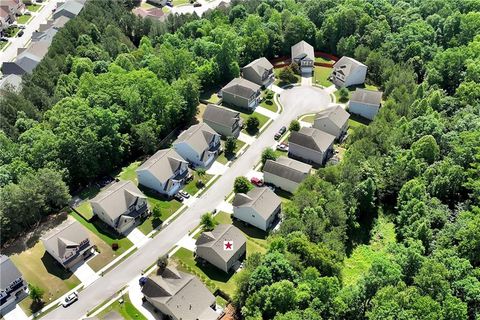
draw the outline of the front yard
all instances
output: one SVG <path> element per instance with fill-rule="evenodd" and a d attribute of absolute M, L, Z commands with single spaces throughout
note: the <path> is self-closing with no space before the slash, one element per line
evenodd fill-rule
<path fill-rule="evenodd" d="M 296 84 L 301 82 L 301 76 L 296 74 L 295 73 L 296 81 L 291 83 L 287 83 L 283 82 L 280 78 L 280 73 L 283 68 L 274 68 L 275 80 L 274 84 L 280 86 L 280 87 L 285 86 L 291 84 Z"/>
<path fill-rule="evenodd" d="M 277 112 L 278 111 L 278 107 L 274 100 L 273 101 L 274 92 L 268 89 L 264 91 L 262 95 L 262 100 L 260 104 L 260 106 L 269 110 L 273 112 Z"/>
<path fill-rule="evenodd" d="M 332 71 L 332 69 L 327 67 L 319 66 L 315 66 L 314 70 L 313 79 L 314 84 L 320 85 L 324 87 L 328 87 L 334 84 L 330 81 L 328 79 Z"/>
<path fill-rule="evenodd" d="M 27 10 L 31 12 L 35 12 L 39 11 L 42 6 L 37 4 L 26 5 Z"/>
<path fill-rule="evenodd" d="M 204 185 L 205 184 L 214 176 L 209 174 L 204 173 L 203 177 L 200 177 L 196 171 L 192 171 L 193 179 L 182 189 L 191 195 L 195 195 L 200 189 L 198 186 L 198 182 L 199 180 L 203 180 Z"/>
<path fill-rule="evenodd" d="M 20 24 L 25 24 L 30 20 L 32 16 L 28 15 L 23 15 L 17 18 L 17 23 Z"/>
<path fill-rule="evenodd" d="M 122 319 L 129 320 L 147 320 L 135 307 L 132 303 L 127 293 L 122 296 L 123 301 L 117 300 L 110 305 L 100 313 L 96 316 L 100 319 L 117 319 L 119 315 Z"/>
<path fill-rule="evenodd" d="M 270 118 L 266 116 L 257 112 L 253 112 L 252 114 L 240 113 L 240 115 L 243 120 L 245 125 L 249 117 L 254 116 L 259 120 L 259 124 L 258 129 L 259 131 L 263 126 L 269 119 Z M 246 127 L 241 131 L 249 135 L 254 136 L 257 134 L 258 134 L 258 132 L 254 134 L 249 134 L 251 133 L 247 132 Z"/>
<path fill-rule="evenodd" d="M 225 151 L 217 157 L 217 161 L 223 164 L 225 164 L 229 161 L 233 159 L 238 151 L 245 145 L 245 142 L 241 141 L 237 139 L 236 142 L 236 147 L 233 155 L 229 155 L 229 157 L 228 158 L 225 154 Z M 221 143 L 224 144 L 224 142 Z"/>

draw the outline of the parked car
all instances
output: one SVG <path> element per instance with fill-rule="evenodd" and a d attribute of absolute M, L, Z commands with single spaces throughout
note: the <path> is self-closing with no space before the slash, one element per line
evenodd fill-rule
<path fill-rule="evenodd" d="M 180 190 L 179 193 L 181 196 L 187 199 L 190 198 L 190 194 L 187 192 L 183 190 Z"/>
<path fill-rule="evenodd" d="M 23 30 L 24 29 L 26 28 L 25 25 L 19 25 L 18 28 Z"/>
<path fill-rule="evenodd" d="M 25 15 L 29 16 L 32 14 L 30 13 L 32 12 L 26 11 L 22 14 Z"/>
<path fill-rule="evenodd" d="M 285 126 L 283 126 L 283 128 L 282 126 L 276 134 L 275 134 L 274 138 L 275 140 L 279 140 L 280 138 L 286 131 L 287 130 Z"/>
<path fill-rule="evenodd" d="M 174 195 L 173 198 L 178 201 L 181 202 L 183 202 L 184 198 L 178 193 Z"/>
<path fill-rule="evenodd" d="M 74 303 L 74 302 L 78 300 L 78 296 L 77 292 L 73 292 L 71 293 L 65 297 L 64 301 L 62 302 L 62 306 L 65 308 Z"/>
<path fill-rule="evenodd" d="M 251 183 L 259 187 L 260 187 L 264 185 L 264 181 L 261 179 L 256 177 L 252 177 L 250 180 Z"/>
<path fill-rule="evenodd" d="M 17 37 L 19 37 L 23 36 L 24 32 L 23 30 L 20 30 L 17 35 L 19 36 Z"/>
<path fill-rule="evenodd" d="M 196 2 L 192 5 L 195 7 L 200 7 L 203 5 L 200 3 Z"/>
<path fill-rule="evenodd" d="M 0 41 L 4 42 L 8 42 L 8 38 L 6 37 L 2 37 L 1 36 Z"/>
<path fill-rule="evenodd" d="M 276 188 L 276 187 L 272 185 L 268 185 L 267 187 L 273 192 L 275 192 Z"/>
<path fill-rule="evenodd" d="M 276 146 L 276 148 L 277 150 L 287 152 L 288 150 L 288 144 L 284 142 L 281 143 Z"/>
<path fill-rule="evenodd" d="M 147 278 L 145 277 L 141 277 L 139 280 L 139 284 L 140 286 L 144 286 L 147 280 Z"/>

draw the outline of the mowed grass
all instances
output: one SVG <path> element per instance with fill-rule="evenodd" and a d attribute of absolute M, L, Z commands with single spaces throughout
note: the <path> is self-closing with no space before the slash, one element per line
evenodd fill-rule
<path fill-rule="evenodd" d="M 347 132 L 348 132 L 349 135 L 355 131 L 356 130 L 360 128 L 366 127 L 369 123 L 370 121 L 354 114 L 351 114 L 349 119 L 348 122 L 349 127 Z"/>
<path fill-rule="evenodd" d="M 278 111 L 278 107 L 273 98 L 274 96 L 274 92 L 270 90 L 265 90 L 262 95 L 263 95 L 262 102 L 261 100 L 260 106 L 269 110 L 273 112 L 277 112 Z"/>
<path fill-rule="evenodd" d="M 314 83 L 322 86 L 327 87 L 331 86 L 333 83 L 330 81 L 328 79 L 332 71 L 332 68 L 325 67 L 319 66 L 315 66 L 314 70 L 313 81 Z"/>
<path fill-rule="evenodd" d="M 190 1 L 188 0 L 173 0 L 172 2 L 173 6 L 179 6 L 186 5 L 190 4 Z"/>
<path fill-rule="evenodd" d="M 326 63 L 332 63 L 332 65 L 335 61 L 325 57 L 317 56 L 319 57 L 315 57 L 315 62 Z"/>
<path fill-rule="evenodd" d="M 359 85 L 347 87 L 348 91 L 349 91 L 348 100 L 346 101 L 340 101 L 340 95 L 339 91 L 341 90 L 336 90 L 334 93 L 337 102 L 346 102 L 349 100 L 350 100 L 352 93 L 358 88 L 366 89 L 376 91 L 378 91 L 378 89 L 376 86 L 368 84 L 362 84 L 364 85 Z"/>
<path fill-rule="evenodd" d="M 236 147 L 233 155 L 229 155 L 228 158 L 225 154 L 225 150 L 221 155 L 218 156 L 216 160 L 223 164 L 225 164 L 229 161 L 233 159 L 237 153 L 245 144 L 246 143 L 237 139 L 236 142 Z"/>
<path fill-rule="evenodd" d="M 344 286 L 355 285 L 359 279 L 367 273 L 375 259 L 383 255 L 388 245 L 396 242 L 396 237 L 394 225 L 388 218 L 381 214 L 380 214 L 376 221 L 371 233 L 372 234 L 369 245 L 362 244 L 356 247 L 350 256 L 344 260 L 344 265 L 341 271 L 341 276 Z"/>
<path fill-rule="evenodd" d="M 217 94 L 220 89 L 219 87 L 217 90 L 209 90 L 201 93 L 200 96 L 200 100 L 204 100 L 214 104 L 216 104 L 220 99 Z"/>
<path fill-rule="evenodd" d="M 201 189 L 199 188 L 198 188 L 197 184 L 199 180 L 203 180 L 204 184 L 206 184 L 213 176 L 214 175 L 207 174 L 205 173 L 203 177 L 200 178 L 197 172 L 195 171 L 192 172 L 193 178 L 188 184 L 183 187 L 183 190 L 193 196 L 194 195 Z"/>
<path fill-rule="evenodd" d="M 32 16 L 26 15 L 22 15 L 17 18 L 17 23 L 20 24 L 25 24 L 30 20 Z"/>
<path fill-rule="evenodd" d="M 314 114 L 309 114 L 311 115 L 306 115 L 299 118 L 299 120 L 305 122 L 309 123 L 313 123 L 315 119 L 316 115 Z"/>
<path fill-rule="evenodd" d="M 33 12 L 37 12 L 42 6 L 37 4 L 30 4 L 32 5 L 27 5 L 26 7 L 29 11 Z"/>
<path fill-rule="evenodd" d="M 39 240 L 33 247 L 18 254 L 13 254 L 10 258 L 22 274 L 24 278 L 28 283 L 42 288 L 45 292 L 43 299 L 46 304 L 55 300 L 73 288 L 80 284 L 80 280 L 71 272 L 61 266 L 57 262 L 50 254 L 46 252 L 42 243 Z M 30 309 L 31 299 L 27 298 L 22 301 L 21 306 L 26 312 L 30 314 Z"/>
<path fill-rule="evenodd" d="M 141 165 L 141 161 L 136 161 L 125 167 L 123 167 L 116 177 L 119 179 L 124 180 L 128 180 L 132 181 L 135 185 L 139 185 L 138 184 L 137 176 L 135 170 Z"/>
<path fill-rule="evenodd" d="M 252 114 L 240 113 L 240 115 L 243 120 L 245 125 L 249 117 L 254 116 L 259 120 L 259 123 L 258 130 L 260 130 L 270 118 L 264 115 L 257 112 L 253 112 Z M 251 135 L 246 129 L 246 127 L 241 131 L 249 135 Z M 253 135 L 256 135 L 258 132 L 254 134 Z"/>
<path fill-rule="evenodd" d="M 296 77 L 296 81 L 292 83 L 286 83 L 281 80 L 279 74 L 280 76 L 280 73 L 283 68 L 275 68 L 274 71 L 275 76 L 275 80 L 274 84 L 278 85 L 279 86 L 287 86 L 285 85 L 300 83 L 301 81 L 301 76 L 296 74 L 295 77 Z"/>
<path fill-rule="evenodd" d="M 128 320 L 146 320 L 146 319 L 139 310 L 135 308 L 130 299 L 127 293 L 122 296 L 123 301 L 121 304 L 118 300 L 114 302 L 99 314 L 97 316 L 98 318 L 103 319 L 109 319 L 114 318 L 113 315 L 119 314 L 123 319 Z"/>
<path fill-rule="evenodd" d="M 143 190 L 143 192 L 148 196 L 147 200 L 151 209 L 152 209 L 156 206 L 160 206 L 161 215 L 160 220 L 156 219 L 151 215 L 144 220 L 137 228 L 146 235 L 158 227 L 168 218 L 179 209 L 182 205 L 182 203 L 174 199 L 170 200 L 162 200 L 156 197 L 153 193 Z"/>

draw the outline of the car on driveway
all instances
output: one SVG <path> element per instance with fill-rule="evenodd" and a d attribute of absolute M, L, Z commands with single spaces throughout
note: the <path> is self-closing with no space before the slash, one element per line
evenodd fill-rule
<path fill-rule="evenodd" d="M 178 193 L 174 195 L 173 198 L 178 201 L 181 202 L 183 202 L 184 198 Z"/>
<path fill-rule="evenodd" d="M 73 292 L 71 293 L 65 297 L 64 301 L 62 302 L 62 306 L 65 308 L 74 303 L 74 302 L 78 300 L 78 296 L 77 292 Z"/>
<path fill-rule="evenodd" d="M 288 150 L 288 143 L 283 142 L 279 144 L 276 147 L 276 149 L 280 151 L 287 152 Z"/>
<path fill-rule="evenodd" d="M 187 199 L 190 198 L 190 194 L 187 192 L 183 190 L 180 190 L 179 193 L 181 196 Z"/>
<path fill-rule="evenodd" d="M 264 181 L 261 179 L 256 177 L 252 177 L 250 180 L 251 183 L 259 187 L 260 187 L 264 185 Z"/>

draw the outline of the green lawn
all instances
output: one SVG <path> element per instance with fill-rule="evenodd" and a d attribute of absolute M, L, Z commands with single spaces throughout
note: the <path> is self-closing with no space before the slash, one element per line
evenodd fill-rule
<path fill-rule="evenodd" d="M 7 41 L 0 41 L 0 51 L 7 47 L 9 44 L 9 42 Z"/>
<path fill-rule="evenodd" d="M 234 157 L 234 155 L 230 156 L 227 158 L 224 151 L 222 154 L 218 156 L 216 160 L 223 164 L 225 164 Z M 236 143 L 236 147 L 234 153 L 235 155 L 245 144 L 246 143 L 237 139 Z"/>
<path fill-rule="evenodd" d="M 126 250 L 132 246 L 132 242 L 122 235 L 118 234 L 98 218 L 94 219 L 90 222 L 86 221 L 86 220 L 76 213 L 72 211 L 70 214 L 85 227 L 101 239 L 110 246 L 114 243 L 118 244 L 119 247 L 115 254 L 120 255 Z"/>
<path fill-rule="evenodd" d="M 121 170 L 116 176 L 116 178 L 118 178 L 122 180 L 130 180 L 137 185 L 138 185 L 137 175 L 136 174 L 135 170 L 141 165 L 141 161 L 135 161 L 129 165 L 121 169 Z"/>
<path fill-rule="evenodd" d="M 156 228 L 160 226 L 163 222 L 179 209 L 183 205 L 178 201 L 173 199 L 171 200 L 162 200 L 157 197 L 152 193 L 146 190 L 142 190 L 148 198 L 147 200 L 149 204 L 152 209 L 157 205 L 159 205 L 161 209 L 161 216 L 160 220 L 156 219 L 151 215 L 144 220 L 137 228 L 146 235 Z"/>
<path fill-rule="evenodd" d="M 373 261 L 377 258 L 383 255 L 386 249 L 389 244 L 395 243 L 396 239 L 394 224 L 386 217 L 380 214 L 376 221 L 374 226 L 371 232 L 372 236 L 368 245 L 361 244 L 355 248 L 350 256 L 344 260 L 344 264 L 341 273 L 341 278 L 345 286 L 354 285 L 361 277 L 367 273 Z"/>
<path fill-rule="evenodd" d="M 60 266 L 56 260 L 51 255 L 46 252 L 42 243 L 39 240 L 33 247 L 18 254 L 10 256 L 11 259 L 20 271 L 27 282 L 36 286 L 40 287 L 45 291 L 44 300 L 46 304 L 50 303 L 78 285 L 80 281 L 73 273 Z M 19 305 L 29 314 L 31 314 L 30 307 L 32 300 L 26 297 Z"/>
<path fill-rule="evenodd" d="M 29 11 L 33 12 L 37 12 L 42 6 L 37 4 L 30 4 L 32 5 L 27 5 L 26 7 Z"/>
<path fill-rule="evenodd" d="M 93 210 L 89 201 L 84 201 L 81 205 L 74 209 L 78 211 L 83 218 L 89 221 L 93 216 Z"/>
<path fill-rule="evenodd" d="M 173 0 L 172 2 L 173 6 L 177 6 L 186 5 L 190 4 L 190 1 L 188 0 Z"/>
<path fill-rule="evenodd" d="M 20 24 L 25 24 L 30 20 L 32 16 L 27 15 L 23 15 L 17 18 L 17 23 Z"/>
<path fill-rule="evenodd" d="M 246 125 L 246 123 L 247 119 L 251 116 L 253 116 L 257 117 L 259 121 L 259 125 L 258 129 L 260 130 L 263 126 L 269 119 L 270 118 L 266 116 L 257 112 L 253 112 L 252 114 L 240 113 L 240 115 Z M 249 135 L 251 134 L 246 131 L 246 128 L 242 129 L 242 133 L 243 132 Z M 256 135 L 257 133 L 253 134 Z"/>
<path fill-rule="evenodd" d="M 183 190 L 187 192 L 191 195 L 193 196 L 194 195 L 200 190 L 197 185 L 197 183 L 200 179 L 200 178 L 195 170 L 192 172 L 193 176 L 193 180 L 192 180 L 185 186 L 184 186 Z M 202 179 L 205 185 L 213 176 L 214 175 L 206 174 L 206 173 L 205 174 L 202 178 Z"/>
<path fill-rule="evenodd" d="M 348 122 L 349 126 L 348 130 L 348 134 L 354 133 L 355 129 L 367 126 L 369 124 L 369 120 L 363 118 L 354 114 L 351 114 L 349 119 Z"/>
<path fill-rule="evenodd" d="M 131 302 L 129 298 L 128 294 L 124 294 L 121 299 L 123 299 L 122 303 L 118 300 L 114 302 L 110 305 L 107 308 L 97 315 L 98 318 L 103 319 L 109 319 L 113 318 L 113 315 L 120 315 L 123 319 L 128 320 L 147 320 L 135 307 Z"/>
<path fill-rule="evenodd" d="M 275 68 L 274 71 L 275 76 L 275 80 L 274 84 L 275 84 L 282 87 L 290 84 L 300 83 L 301 81 L 301 76 L 299 75 L 295 75 L 296 77 L 296 82 L 292 83 L 286 83 L 282 81 L 281 81 L 279 76 L 280 72 L 283 68 Z"/>
<path fill-rule="evenodd" d="M 216 90 L 212 90 L 206 91 L 200 94 L 200 100 L 205 100 L 211 103 L 216 104 L 220 99 L 217 95 L 217 93 L 220 89 Z"/>
<path fill-rule="evenodd" d="M 328 79 L 332 70 L 331 68 L 319 66 L 315 66 L 314 70 L 314 74 L 313 81 L 314 83 L 322 86 L 327 87 L 331 86 L 333 84 Z"/>
<path fill-rule="evenodd" d="M 334 93 L 337 101 L 344 102 L 344 103 L 351 99 L 352 92 L 354 92 L 357 88 L 361 88 L 371 90 L 378 91 L 378 89 L 376 86 L 367 84 L 362 84 L 364 85 L 359 85 L 347 87 L 348 91 L 349 91 L 348 100 L 346 101 L 340 101 L 339 90 L 335 91 Z"/>
<path fill-rule="evenodd" d="M 282 190 L 278 188 L 275 189 L 275 194 L 280 197 L 281 200 L 283 204 L 290 202 L 293 196 L 294 195 L 286 191 Z"/>
<path fill-rule="evenodd" d="M 278 108 L 277 104 L 273 101 L 274 92 L 270 90 L 266 90 L 263 94 L 262 100 L 260 104 L 260 106 L 265 108 L 273 112 L 277 112 Z"/>
<path fill-rule="evenodd" d="M 300 120 L 305 122 L 312 123 L 314 122 L 316 116 L 315 114 L 311 114 L 311 115 L 304 116 L 299 119 Z"/>
<path fill-rule="evenodd" d="M 318 56 L 320 57 L 315 57 L 315 62 L 326 63 L 333 63 L 336 62 L 328 58 L 322 57 Z"/>

